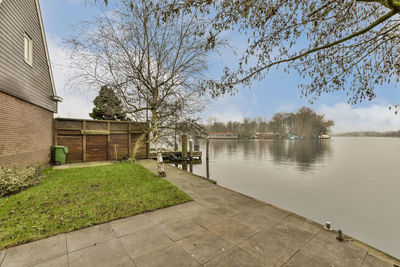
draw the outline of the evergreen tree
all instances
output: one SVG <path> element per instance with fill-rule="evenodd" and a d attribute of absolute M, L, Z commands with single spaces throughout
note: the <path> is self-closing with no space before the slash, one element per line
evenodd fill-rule
<path fill-rule="evenodd" d="M 92 111 L 93 112 L 88 115 L 92 118 L 96 120 L 121 120 L 119 121 L 127 120 L 126 113 L 123 109 L 121 100 L 117 96 L 112 89 L 107 86 L 102 86 L 99 92 L 99 95 L 95 98 L 93 102 L 95 106 Z"/>

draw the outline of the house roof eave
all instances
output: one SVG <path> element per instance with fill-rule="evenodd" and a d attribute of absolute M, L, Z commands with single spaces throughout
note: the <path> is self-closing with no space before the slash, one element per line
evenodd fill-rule
<path fill-rule="evenodd" d="M 52 85 L 53 96 L 53 100 L 57 102 L 61 102 L 62 100 L 62 98 L 58 96 L 57 95 L 54 81 L 52 68 L 51 65 L 50 59 L 47 42 L 46 36 L 44 28 L 43 20 L 40 5 L 39 0 L 36 0 L 36 4 L 39 20 L 40 25 L 41 29 L 42 37 L 45 49 L 46 57 L 48 65 L 51 83 Z M 59 100 L 60 98 L 61 100 L 61 101 Z"/>

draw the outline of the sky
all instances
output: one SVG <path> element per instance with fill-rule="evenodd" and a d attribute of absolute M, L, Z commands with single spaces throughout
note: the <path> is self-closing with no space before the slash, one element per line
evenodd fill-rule
<path fill-rule="evenodd" d="M 307 98 L 301 96 L 301 91 L 297 86 L 305 81 L 294 73 L 288 74 L 279 69 L 270 72 L 266 78 L 261 81 L 254 82 L 251 87 L 241 88 L 235 96 L 225 96 L 211 101 L 207 109 L 199 115 L 206 121 L 208 117 L 216 117 L 220 121 L 236 120 L 240 121 L 245 117 L 263 117 L 270 119 L 277 112 L 293 112 L 304 106 L 310 107 L 318 113 L 325 114 L 325 118 L 334 120 L 336 126 L 332 129 L 335 133 L 351 131 L 381 131 L 400 130 L 400 115 L 394 115 L 393 111 L 389 111 L 388 106 L 400 103 L 400 85 L 392 84 L 377 88 L 377 98 L 372 101 L 368 101 L 354 105 L 347 104 L 347 96 L 343 93 L 333 93 L 322 95 L 315 103 L 310 104 Z M 65 100 L 59 104 L 59 111 L 56 117 L 79 118 L 89 118 L 88 115 L 93 107 L 93 100 L 96 95 L 96 92 L 89 92 L 76 86 L 72 88 L 68 81 L 70 71 L 67 66 L 70 52 L 63 42 L 74 35 L 73 25 L 77 25 L 81 21 L 90 20 L 100 12 L 97 8 L 87 4 L 88 0 L 40 0 L 45 29 L 57 93 Z M 210 60 L 209 72 L 218 74 L 225 65 L 232 64 L 234 50 L 239 51 L 246 44 L 246 40 L 240 36 L 232 34 L 227 36 L 233 48 L 226 49 L 219 55 L 214 55 Z"/>

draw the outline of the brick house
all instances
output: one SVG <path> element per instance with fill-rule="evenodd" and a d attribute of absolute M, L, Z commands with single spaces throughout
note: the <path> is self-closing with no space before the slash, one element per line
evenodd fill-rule
<path fill-rule="evenodd" d="M 53 114 L 57 112 L 57 102 L 63 100 L 56 95 L 41 14 L 39 0 L 0 0 L 0 166 L 9 167 L 13 166 L 20 167 L 37 162 L 45 164 L 50 163 L 51 147 L 53 141 Z"/>

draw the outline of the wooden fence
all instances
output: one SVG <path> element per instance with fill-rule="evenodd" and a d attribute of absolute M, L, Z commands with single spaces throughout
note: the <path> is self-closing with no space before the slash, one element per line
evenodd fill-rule
<path fill-rule="evenodd" d="M 132 151 L 137 139 L 141 136 L 143 132 L 137 123 L 129 122 L 97 120 L 84 120 L 74 119 L 56 118 L 54 121 L 54 145 L 60 145 L 67 146 L 69 150 L 67 157 L 67 163 L 111 160 L 128 158 Z M 139 148 L 135 158 L 148 158 L 149 152 L 149 147 L 147 143 Z"/>

